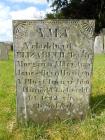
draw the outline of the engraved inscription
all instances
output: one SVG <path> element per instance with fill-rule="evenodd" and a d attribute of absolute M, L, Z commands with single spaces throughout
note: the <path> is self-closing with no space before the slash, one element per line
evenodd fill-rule
<path fill-rule="evenodd" d="M 38 32 L 40 35 L 40 37 L 67 37 L 68 36 L 67 29 L 63 29 L 59 28 L 61 29 L 53 28 L 55 29 L 47 28 L 38 28 Z"/>

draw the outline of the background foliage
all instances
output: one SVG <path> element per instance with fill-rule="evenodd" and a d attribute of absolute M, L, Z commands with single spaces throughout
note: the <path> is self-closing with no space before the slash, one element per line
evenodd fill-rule
<path fill-rule="evenodd" d="M 49 2 L 51 1 L 52 2 L 51 7 L 53 7 L 54 14 L 53 12 L 53 14 L 51 13 L 47 14 L 47 18 L 50 19 L 62 18 L 63 19 L 95 19 L 96 21 L 96 25 L 95 32 L 98 33 L 99 33 L 101 29 L 105 27 L 105 0 L 46 0 Z"/>

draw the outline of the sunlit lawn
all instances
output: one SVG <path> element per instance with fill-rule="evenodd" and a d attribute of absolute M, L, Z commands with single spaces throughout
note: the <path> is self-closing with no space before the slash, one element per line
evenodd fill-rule
<path fill-rule="evenodd" d="M 0 140 L 105 140 L 105 56 L 103 55 L 99 55 L 95 56 L 94 62 L 93 73 L 92 98 L 91 96 L 91 112 L 89 116 L 83 121 L 79 122 L 73 121 L 68 120 L 70 121 L 55 122 L 51 124 L 35 125 L 30 124 L 28 127 L 18 127 L 16 123 L 16 105 L 15 96 L 16 98 L 15 91 L 15 86 L 14 71 L 13 58 L 13 54 L 11 51 L 10 56 L 8 61 L 0 61 Z"/>

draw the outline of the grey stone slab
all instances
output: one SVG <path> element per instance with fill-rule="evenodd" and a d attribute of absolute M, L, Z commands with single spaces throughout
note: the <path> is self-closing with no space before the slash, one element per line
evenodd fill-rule
<path fill-rule="evenodd" d="M 7 47 L 9 51 L 13 50 L 13 43 L 11 42 L 5 42 L 5 46 Z"/>
<path fill-rule="evenodd" d="M 101 35 L 99 35 L 95 37 L 94 48 L 94 53 L 96 54 L 100 54 L 104 53 L 104 37 L 101 33 Z"/>
<path fill-rule="evenodd" d="M 4 43 L 0 42 L 0 60 L 8 60 L 9 56 L 8 52 L 8 48 Z"/>
<path fill-rule="evenodd" d="M 91 92 L 91 81 L 93 58 L 94 50 L 93 45 L 94 41 L 93 37 L 94 27 L 94 20 L 60 20 L 30 21 L 24 21 L 26 20 L 21 21 L 15 20 L 17 21 L 13 21 L 13 39 L 15 58 L 16 89 L 17 93 L 17 117 L 19 122 L 28 121 L 32 121 L 40 123 L 53 120 L 58 118 L 61 119 L 68 119 L 72 118 L 77 119 L 83 118 L 87 114 L 89 107 L 89 100 Z"/>
<path fill-rule="evenodd" d="M 105 35 L 105 29 L 104 27 L 101 31 L 101 34 Z"/>

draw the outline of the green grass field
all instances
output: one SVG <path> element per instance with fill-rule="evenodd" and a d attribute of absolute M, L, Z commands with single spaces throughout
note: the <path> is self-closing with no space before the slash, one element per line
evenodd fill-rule
<path fill-rule="evenodd" d="M 81 121 L 74 121 L 70 120 L 68 121 L 66 120 L 61 122 L 59 121 L 49 124 L 37 125 L 33 124 L 35 125 L 30 124 L 29 126 L 25 127 L 19 127 L 16 123 L 16 103 L 15 99 L 16 97 L 15 93 L 15 88 L 14 69 L 13 58 L 13 54 L 11 51 L 10 56 L 8 61 L 0 61 L 0 140 L 105 140 L 105 56 L 103 55 L 99 55 L 95 56 L 94 61 L 93 74 L 92 87 L 92 91 L 91 104 L 90 102 L 91 107 L 90 114 L 85 120 Z"/>

